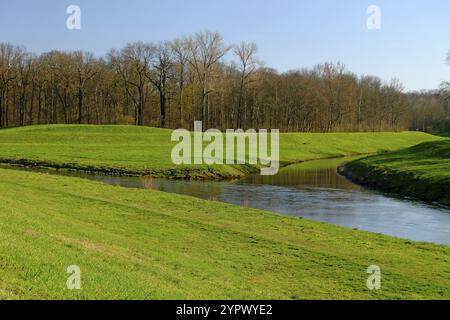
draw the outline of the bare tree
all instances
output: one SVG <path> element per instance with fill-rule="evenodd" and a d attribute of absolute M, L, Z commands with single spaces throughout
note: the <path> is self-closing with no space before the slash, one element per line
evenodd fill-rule
<path fill-rule="evenodd" d="M 434 130 L 438 128 L 450 128 L 449 114 L 450 106 L 450 86 L 444 82 L 440 91 L 412 94 L 402 92 L 402 86 L 396 81 L 390 83 L 371 76 L 359 77 L 345 69 L 343 64 L 328 63 L 314 67 L 280 73 L 273 69 L 262 67 L 255 57 L 257 50 L 255 44 L 243 43 L 234 47 L 235 62 L 227 62 L 223 58 L 230 48 L 224 44 L 219 34 L 205 31 L 193 36 L 155 45 L 139 42 L 126 45 L 122 50 L 112 50 L 106 58 L 96 58 L 91 53 L 53 51 L 36 56 L 27 53 L 25 49 L 7 44 L 0 44 L 0 127 L 40 123 L 76 123 L 156 125 L 163 127 L 187 126 L 197 119 L 205 121 L 205 128 L 212 127 L 223 129 L 232 127 L 249 128 L 278 128 L 284 131 L 306 131 L 310 132 L 403 130 L 411 128 L 425 130 Z"/>
<path fill-rule="evenodd" d="M 8 91 L 10 83 L 17 77 L 17 73 L 16 69 L 19 58 L 18 49 L 8 43 L 0 43 L 0 127 L 4 127 L 8 126 Z"/>
<path fill-rule="evenodd" d="M 242 42 L 241 44 L 234 47 L 234 53 L 239 60 L 239 71 L 240 75 L 239 88 L 239 93 L 237 110 L 236 115 L 236 127 L 241 129 L 242 125 L 242 116 L 244 112 L 243 108 L 245 91 L 250 78 L 255 72 L 257 69 L 258 63 L 255 56 L 257 52 L 257 47 L 255 43 L 248 43 Z"/>
<path fill-rule="evenodd" d="M 174 61 L 176 72 L 176 80 L 178 85 L 179 95 L 178 101 L 179 107 L 179 125 L 182 129 L 184 126 L 183 114 L 184 98 L 184 93 L 187 75 L 189 59 L 189 45 L 192 40 L 188 38 L 178 38 L 172 42 L 171 46 L 173 53 Z"/>
<path fill-rule="evenodd" d="M 76 84 L 78 111 L 78 122 L 80 125 L 83 121 L 84 102 L 86 86 L 87 82 L 91 80 L 95 76 L 97 72 L 95 69 L 95 59 L 92 53 L 86 52 L 76 51 L 73 55 L 75 62 L 75 67 L 76 77 L 77 81 Z"/>
<path fill-rule="evenodd" d="M 440 86 L 440 93 L 441 95 L 445 101 L 450 101 L 450 80 L 448 81 L 443 81 Z M 446 62 L 450 67 L 450 51 L 449 51 L 446 58 Z"/>
<path fill-rule="evenodd" d="M 113 50 L 108 54 L 111 62 L 123 79 L 127 93 L 133 101 L 135 106 L 135 124 L 141 126 L 145 123 L 143 119 L 145 104 L 147 76 L 149 72 L 149 67 L 155 51 L 154 47 L 140 42 L 129 44 L 119 52 Z M 131 87 L 137 91 L 137 95 L 133 93 Z"/>
<path fill-rule="evenodd" d="M 211 93 L 210 88 L 210 78 L 214 68 L 221 58 L 229 51 L 230 47 L 223 44 L 223 40 L 220 34 L 216 32 L 204 31 L 196 34 L 194 39 L 190 44 L 190 52 L 191 50 L 190 62 L 196 73 L 200 84 L 201 94 L 201 119 L 204 123 L 205 128 L 207 128 L 209 115 L 208 108 L 208 95 Z"/>
<path fill-rule="evenodd" d="M 50 70 L 52 72 L 52 76 L 56 82 L 54 83 L 55 87 L 56 97 L 60 100 L 63 111 L 64 123 L 71 123 L 71 111 L 70 113 L 71 100 L 74 95 L 73 90 L 75 87 L 76 80 L 75 79 L 75 67 L 72 56 L 63 52 L 58 51 L 54 51 L 49 54 Z M 55 114 L 58 111 L 54 110 Z"/>
<path fill-rule="evenodd" d="M 17 54 L 18 54 L 18 62 L 17 66 L 18 70 L 18 83 L 20 90 L 19 104 L 18 108 L 19 114 L 19 125 L 22 126 L 25 124 L 25 117 L 27 101 L 27 91 L 32 79 L 32 67 L 34 63 L 34 59 L 32 55 L 24 50 L 19 50 Z"/>
<path fill-rule="evenodd" d="M 166 113 L 168 94 L 168 82 L 173 76 L 173 63 L 171 47 L 170 43 L 166 42 L 162 42 L 156 47 L 152 63 L 152 69 L 148 70 L 147 77 L 151 83 L 155 86 L 159 94 L 160 112 L 160 127 L 164 128 L 166 121 Z"/>

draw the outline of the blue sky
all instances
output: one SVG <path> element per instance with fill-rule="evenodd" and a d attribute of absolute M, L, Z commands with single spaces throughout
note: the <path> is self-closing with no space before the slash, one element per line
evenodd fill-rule
<path fill-rule="evenodd" d="M 128 42 L 168 40 L 178 36 L 191 34 L 204 29 L 219 31 L 228 43 L 247 41 L 256 42 L 259 48 L 259 58 L 266 62 L 267 66 L 283 71 L 305 67 L 328 61 L 341 61 L 352 71 L 358 74 L 372 74 L 387 80 L 394 77 L 399 78 L 408 90 L 437 88 L 441 81 L 450 79 L 450 67 L 445 64 L 445 58 L 450 49 L 450 0 L 317 0 L 313 1 L 299 0 L 132 0 L 27 0 L 0 0 L 0 41 L 23 45 L 33 52 L 44 52 L 53 49 L 71 50 L 75 49 L 88 50 L 100 55 L 104 54 L 111 48 L 119 48 Z M 66 8 L 72 4 L 80 5 L 82 12 L 82 30 L 70 31 L 66 28 Z M 366 29 L 367 14 L 366 9 L 371 3 L 381 8 L 382 29 L 376 31 Z"/>

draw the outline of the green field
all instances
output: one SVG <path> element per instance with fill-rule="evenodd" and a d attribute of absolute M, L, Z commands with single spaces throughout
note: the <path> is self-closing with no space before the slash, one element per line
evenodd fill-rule
<path fill-rule="evenodd" d="M 450 205 L 450 139 L 445 139 L 447 140 L 424 143 L 399 151 L 364 158 L 350 163 L 345 166 L 343 173 L 352 179 L 363 184 L 405 196 L 413 196 L 428 201 L 434 201 Z"/>
<path fill-rule="evenodd" d="M 87 299 L 115 298 L 160 299 L 316 299 L 400 299 L 450 299 L 450 247 L 414 242 L 339 227 L 292 217 L 284 217 L 261 211 L 155 191 L 127 189 L 105 185 L 82 179 L 0 169 L 0 199 L 2 206 L 0 213 L 0 299 L 44 298 Z M 374 264 L 380 266 L 382 273 L 382 290 L 372 292 L 366 288 L 367 267 Z M 81 268 L 82 290 L 66 290 L 67 270 L 68 265 L 77 265 Z"/>
<path fill-rule="evenodd" d="M 0 299 L 104 299 L 398 299 L 450 299 L 450 247 L 410 241 L 262 211 L 151 190 L 127 189 L 76 178 L 0 169 Z M 227 177 L 243 174 L 252 168 L 228 167 L 212 167 L 177 168 L 170 162 L 170 130 L 121 126 L 35 126 L 23 128 L 0 130 L 0 162 L 16 163 L 98 171 L 120 174 L 148 174 L 183 177 Z M 356 154 L 364 154 L 404 148 L 421 142 L 441 139 L 430 135 L 406 133 L 307 134 L 282 134 L 281 139 L 280 159 L 286 163 Z M 382 272 L 382 289 L 371 291 L 366 286 L 368 265 L 378 265 Z M 82 270 L 82 290 L 68 290 L 66 268 L 77 264 Z"/>
<path fill-rule="evenodd" d="M 13 163 L 104 172 L 110 174 L 146 175 L 185 178 L 227 178 L 240 176 L 257 169 L 250 166 L 231 166 L 227 165 L 213 166 L 173 166 L 171 159 L 171 150 L 175 144 L 170 141 L 171 130 L 130 126 L 106 126 L 51 125 L 47 126 L 34 126 L 0 130 L 0 162 Z M 308 160 L 396 150 L 427 141 L 432 141 L 440 138 L 430 135 L 414 132 L 404 132 L 400 133 L 338 133 L 322 134 L 292 133 L 280 134 L 280 161 L 284 164 Z"/>

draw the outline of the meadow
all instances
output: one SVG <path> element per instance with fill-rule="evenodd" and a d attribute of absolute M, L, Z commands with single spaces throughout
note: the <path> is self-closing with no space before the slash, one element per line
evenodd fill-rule
<path fill-rule="evenodd" d="M 151 190 L 128 189 L 77 178 L 0 169 L 0 299 L 313 299 L 450 299 L 450 282 L 449 278 L 450 250 L 448 246 L 416 242 L 263 211 Z M 255 169 L 237 166 L 177 168 L 170 162 L 170 131 L 152 128 L 120 126 L 67 126 L 55 125 L 0 130 L 0 162 L 119 174 L 149 174 L 172 177 L 226 177 L 239 176 Z M 437 137 L 420 133 L 388 133 L 282 134 L 280 154 L 284 163 L 397 150 L 422 142 L 443 140 Z M 382 290 L 369 290 L 366 285 L 369 265 L 379 265 L 382 271 Z M 67 290 L 67 266 L 80 266 L 82 290 Z"/>
<path fill-rule="evenodd" d="M 448 246 L 414 242 L 330 225 L 298 218 L 286 217 L 262 211 L 150 190 L 125 189 L 76 178 L 0 169 L 0 293 L 0 299 L 308 299 L 450 299 L 450 282 L 449 278 L 450 250 Z M 366 286 L 368 265 L 378 265 L 382 272 L 382 289 L 370 291 Z M 66 289 L 67 269 L 72 264 L 81 268 L 81 290 Z"/>
<path fill-rule="evenodd" d="M 430 202 L 438 202 L 450 206 L 450 139 L 424 143 L 405 149 L 356 160 L 348 164 L 343 168 L 342 172 L 351 179 L 361 184 L 397 194 L 403 196 L 409 196 L 421 199 Z"/>
<path fill-rule="evenodd" d="M 145 127 L 127 126 L 52 125 L 43 125 L 0 130 L 0 163 L 10 163 L 68 169 L 100 172 L 121 175 L 148 175 L 157 177 L 188 178 L 232 178 L 241 177 L 250 172 L 257 172 L 257 167 L 250 165 L 209 165 L 175 166 L 171 160 L 171 151 L 176 142 L 171 142 L 171 130 Z M 409 147 L 422 142 L 438 140 L 443 138 L 417 132 L 402 132 L 400 133 L 333 133 L 325 134 L 303 133 L 282 133 L 280 137 L 280 159 L 281 165 L 310 160 L 384 152 Z"/>

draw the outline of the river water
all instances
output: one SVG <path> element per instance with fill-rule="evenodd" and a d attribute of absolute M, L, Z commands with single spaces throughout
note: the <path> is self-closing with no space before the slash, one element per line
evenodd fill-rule
<path fill-rule="evenodd" d="M 285 215 L 300 216 L 314 220 L 357 229 L 385 234 L 407 239 L 445 244 L 450 245 L 450 209 L 410 199 L 402 199 L 363 188 L 338 175 L 336 169 L 339 164 L 350 159 L 340 159 L 311 161 L 282 168 L 276 176 L 266 177 L 256 175 L 235 181 L 187 181 L 160 179 L 145 177 L 118 177 L 80 173 L 70 173 L 62 171 L 45 171 L 47 172 L 82 177 L 113 185 L 135 188 L 157 189 L 162 191 L 192 196 L 204 199 L 225 202 L 242 206 L 267 210 Z M 41 172 L 39 169 L 24 169 Z"/>

